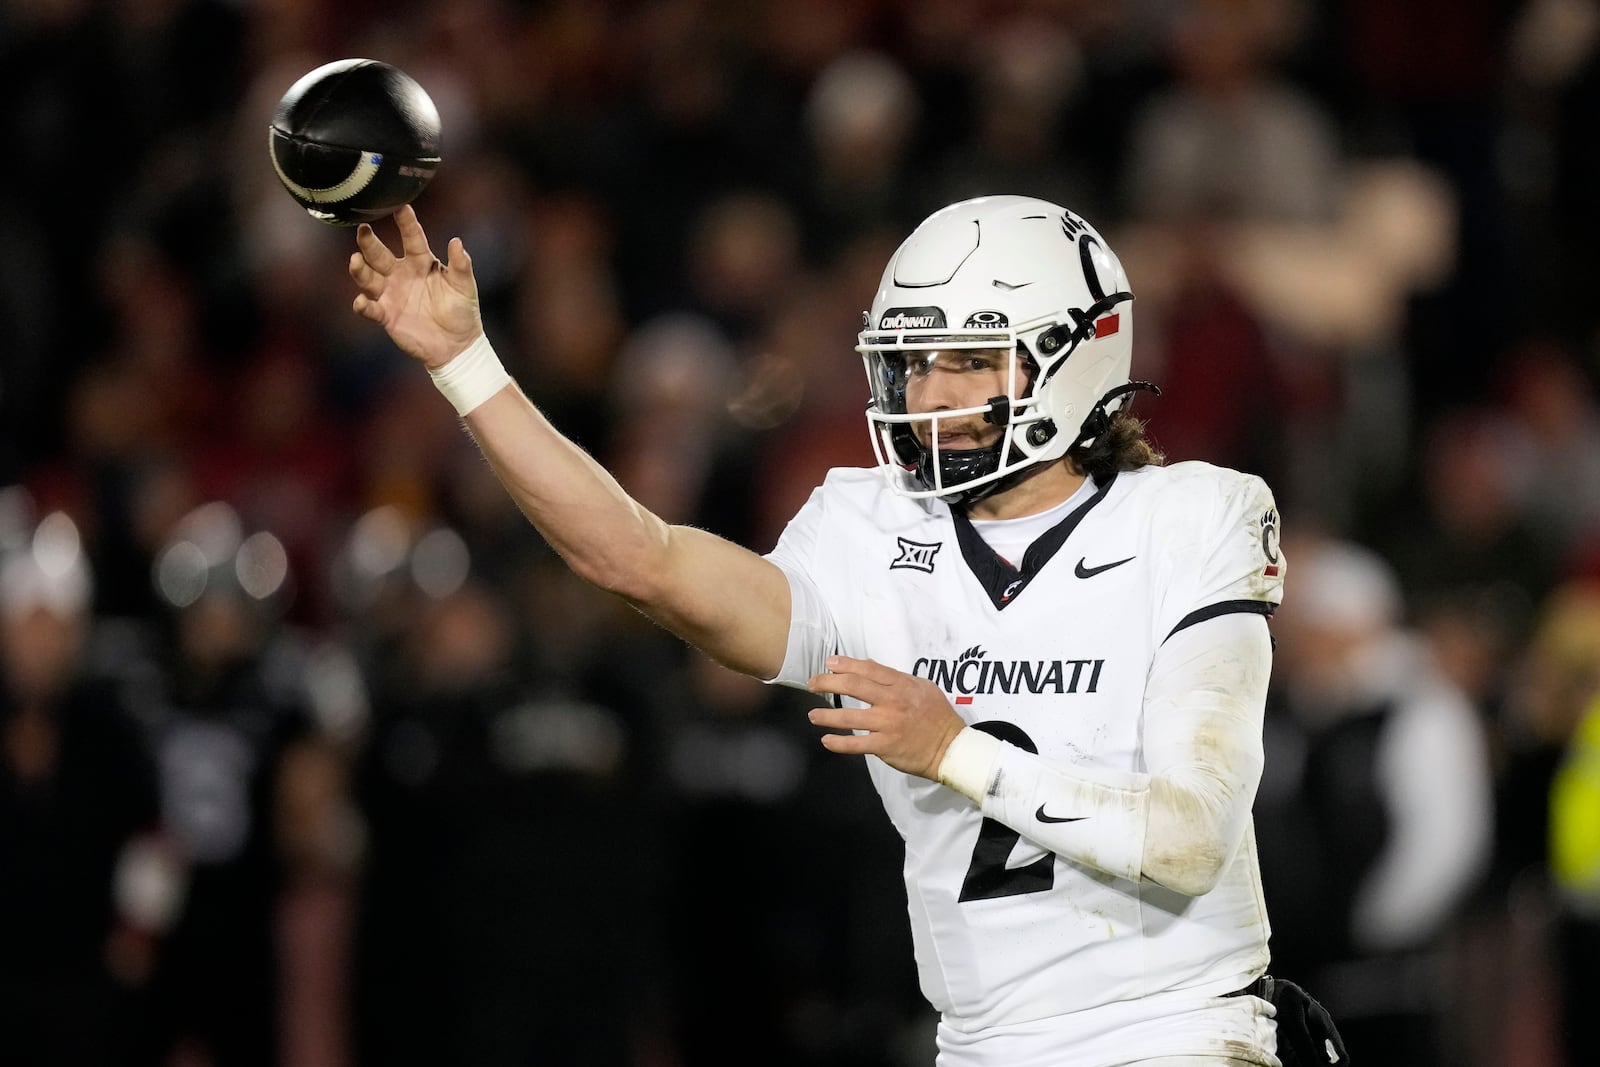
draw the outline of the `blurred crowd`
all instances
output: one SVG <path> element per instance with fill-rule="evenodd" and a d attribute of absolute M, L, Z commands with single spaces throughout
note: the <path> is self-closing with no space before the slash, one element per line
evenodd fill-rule
<path fill-rule="evenodd" d="M 0 352 L 0 1063 L 147 1067 L 497 1065 L 896 1067 L 932 1063 L 931 1022 L 916 990 L 895 839 L 859 764 L 823 753 L 795 695 L 730 674 L 570 576 L 512 506 L 427 378 L 349 308 L 351 233 L 314 222 L 278 186 L 266 153 L 273 104 L 302 73 L 338 57 L 382 58 L 416 77 L 440 106 L 445 165 L 416 206 L 436 243 L 460 234 L 473 256 L 491 338 L 526 393 L 654 511 L 766 550 L 828 466 L 871 463 L 855 334 L 885 259 L 911 225 L 944 202 L 995 191 L 1044 196 L 1091 218 L 1122 256 L 1138 299 L 1134 373 L 1164 388 L 1138 408 L 1168 460 L 1201 458 L 1264 475 L 1278 492 L 1289 561 L 1256 822 L 1278 972 L 1311 988 L 1338 1016 L 1358 1064 L 1600 1065 L 1600 1039 L 1582 1014 L 1600 1000 L 1600 368 L 1600 5 L 1591 0 L 451 0 L 30 0 L 0 8 L 0 73 L 13 147 L 0 174 L 0 308 L 8 330 Z"/>

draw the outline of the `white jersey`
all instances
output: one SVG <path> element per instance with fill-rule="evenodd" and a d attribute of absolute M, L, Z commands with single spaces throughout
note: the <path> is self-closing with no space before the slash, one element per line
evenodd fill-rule
<path fill-rule="evenodd" d="M 777 681 L 803 687 L 831 653 L 867 659 L 934 681 L 968 723 L 1059 765 L 1145 773 L 1142 702 L 1153 657 L 1170 634 L 1220 615 L 1242 612 L 1270 615 L 1282 597 L 1276 509 L 1261 479 L 1199 462 L 1124 472 L 1086 491 L 1064 519 L 1035 542 L 1015 569 L 999 558 L 961 515 L 939 500 L 911 500 L 892 492 L 875 469 L 834 469 L 791 523 L 770 556 L 799 588 L 788 659 Z M 868 757 L 871 776 L 906 846 L 904 873 L 922 990 L 950 1027 L 963 1031 L 1010 1027 L 1103 1006 L 1193 996 L 1212 997 L 1241 987 L 1266 968 L 1268 927 L 1251 833 L 1209 893 L 1191 898 L 1152 883 L 1123 879 L 1055 855 L 982 813 L 966 796 Z"/>

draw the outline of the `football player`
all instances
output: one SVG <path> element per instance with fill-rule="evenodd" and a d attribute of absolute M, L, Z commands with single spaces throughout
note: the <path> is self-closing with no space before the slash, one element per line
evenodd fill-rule
<path fill-rule="evenodd" d="M 1262 768 L 1262 715 L 1272 654 L 1267 619 L 1280 601 L 1285 571 L 1273 494 L 1259 478 L 1195 461 L 1163 466 L 1125 406 L 1143 383 L 1130 380 L 1133 298 L 1123 269 L 1102 236 L 1080 216 L 1043 200 L 997 195 L 947 206 L 918 225 L 889 261 L 858 340 L 872 395 L 867 415 L 880 466 L 831 471 L 767 556 L 658 518 L 634 502 L 599 464 L 559 435 L 510 380 L 483 334 L 470 258 L 457 237 L 439 262 L 410 207 L 398 212 L 399 256 L 363 225 L 350 264 L 357 313 L 378 323 L 432 375 L 521 509 L 574 570 L 732 668 L 825 697 L 812 716 L 829 751 L 864 756 L 889 816 L 905 840 L 904 875 L 923 991 L 939 1013 L 940 1067 L 1046 1067 L 1124 1064 L 1276 1064 L 1279 1039 L 1267 982 L 1269 932 L 1249 814 Z"/>

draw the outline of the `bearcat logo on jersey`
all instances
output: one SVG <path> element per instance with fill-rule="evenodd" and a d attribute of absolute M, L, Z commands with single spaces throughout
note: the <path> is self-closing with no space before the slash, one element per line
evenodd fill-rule
<path fill-rule="evenodd" d="M 1096 693 L 1105 659 L 1007 660 L 989 659 L 981 646 L 973 646 L 952 659 L 920 658 L 916 660 L 911 674 L 931 680 L 959 703 L 969 703 L 974 695 L 1011 694 L 1057 694 Z"/>
<path fill-rule="evenodd" d="M 1261 543 L 1263 552 L 1268 562 L 1263 571 L 1269 577 L 1277 577 L 1280 571 L 1277 547 L 1278 538 L 1277 531 L 1279 521 L 1277 510 L 1270 507 L 1263 515 L 1260 521 L 1262 532 Z"/>
<path fill-rule="evenodd" d="M 879 330 L 891 330 L 945 328 L 947 324 L 945 314 L 942 308 L 930 306 L 922 307 L 890 308 L 883 314 L 879 326 Z"/>

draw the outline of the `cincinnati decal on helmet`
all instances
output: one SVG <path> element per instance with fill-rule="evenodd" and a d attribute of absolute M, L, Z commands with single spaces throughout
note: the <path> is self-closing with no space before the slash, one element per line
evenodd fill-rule
<path fill-rule="evenodd" d="M 943 308 L 928 306 L 919 307 L 889 308 L 881 317 L 878 330 L 892 330 L 945 328 L 947 323 Z"/>

